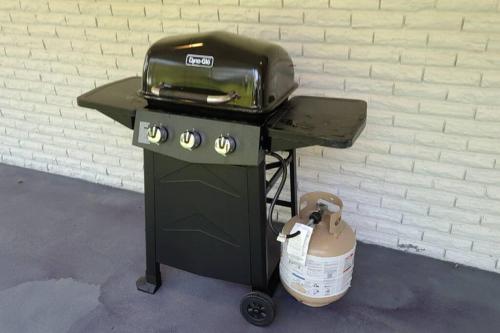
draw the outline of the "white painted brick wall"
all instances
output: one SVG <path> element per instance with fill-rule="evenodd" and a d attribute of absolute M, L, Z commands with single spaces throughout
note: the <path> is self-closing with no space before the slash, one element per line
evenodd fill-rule
<path fill-rule="evenodd" d="M 355 227 L 359 239 L 393 248 L 500 272 L 500 6 L 497 0 L 277 0 L 0 0 L 0 162 L 84 179 L 90 181 L 139 191 L 143 191 L 141 150 L 131 146 L 131 131 L 94 111 L 76 107 L 76 95 L 100 85 L 130 75 L 140 75 L 144 54 L 150 44 L 163 36 L 192 32 L 222 29 L 279 43 L 293 56 L 301 87 L 297 93 L 363 99 L 369 104 L 367 128 L 352 149 L 346 150 L 312 147 L 298 151 L 300 192 L 321 189 L 339 194 L 345 200 L 345 219 Z M 287 218 L 286 211 L 278 211 L 280 219 Z"/>

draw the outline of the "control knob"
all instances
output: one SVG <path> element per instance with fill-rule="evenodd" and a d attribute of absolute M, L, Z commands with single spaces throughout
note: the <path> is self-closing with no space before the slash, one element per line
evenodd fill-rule
<path fill-rule="evenodd" d="M 186 130 L 181 134 L 180 139 L 180 145 L 184 148 L 188 150 L 192 150 L 197 148 L 201 143 L 201 135 L 195 130 Z"/>
<path fill-rule="evenodd" d="M 228 135 L 223 135 L 221 134 L 215 141 L 215 151 L 221 155 L 226 156 L 232 153 L 236 148 L 236 142 L 234 138 Z"/>
<path fill-rule="evenodd" d="M 149 127 L 148 128 L 147 133 L 147 137 L 148 141 L 155 144 L 159 144 L 165 142 L 168 138 L 168 131 L 165 127 L 158 125 L 153 125 Z"/>

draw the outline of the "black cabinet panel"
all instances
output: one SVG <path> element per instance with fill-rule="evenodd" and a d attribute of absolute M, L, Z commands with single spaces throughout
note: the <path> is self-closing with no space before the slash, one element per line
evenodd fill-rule
<path fill-rule="evenodd" d="M 157 251 L 160 262 L 203 275 L 246 284 L 250 284 L 249 230 L 246 167 L 204 164 L 192 164 L 157 154 L 155 154 L 155 196 L 157 239 Z"/>

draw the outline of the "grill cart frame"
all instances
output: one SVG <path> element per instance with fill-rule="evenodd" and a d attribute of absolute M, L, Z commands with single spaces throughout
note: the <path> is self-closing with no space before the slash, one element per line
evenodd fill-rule
<path fill-rule="evenodd" d="M 277 199 L 275 204 L 290 208 L 292 216 L 297 213 L 297 165 L 296 148 L 317 145 L 340 148 L 350 147 L 363 130 L 366 122 L 366 105 L 365 101 L 316 97 L 293 97 L 265 116 L 250 117 L 233 113 L 224 118 L 224 113 L 209 114 L 200 109 L 185 108 L 181 105 L 170 105 L 160 109 L 150 109 L 146 100 L 137 94 L 141 78 L 132 77 L 102 86 L 78 97 L 78 106 L 96 109 L 134 131 L 133 144 L 144 149 L 145 234 L 146 238 L 146 273 L 136 281 L 138 290 L 152 294 L 161 286 L 160 264 L 165 264 L 202 275 L 249 285 L 253 291 L 243 297 L 240 310 L 245 319 L 254 325 L 265 326 L 273 322 L 275 307 L 271 298 L 279 282 L 278 267 L 281 247 L 268 224 L 267 204 L 274 200 L 268 195 L 278 181 L 287 175 L 290 186 L 290 200 Z M 188 124 L 193 128 L 203 128 L 205 139 L 213 139 L 213 134 L 231 130 L 238 137 L 239 151 L 226 157 L 218 156 L 208 144 L 192 152 L 179 147 L 178 130 L 184 130 Z M 150 144 L 143 140 L 144 131 L 151 123 L 168 123 L 171 138 L 164 144 Z M 282 161 L 265 162 L 266 154 L 280 151 L 287 155 Z M 270 177 L 266 178 L 267 170 L 276 170 Z"/>

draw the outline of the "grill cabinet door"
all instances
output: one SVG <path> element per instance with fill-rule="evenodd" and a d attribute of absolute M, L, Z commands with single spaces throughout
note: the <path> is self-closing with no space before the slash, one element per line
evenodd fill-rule
<path fill-rule="evenodd" d="M 250 284 L 249 236 L 247 186 L 247 169 L 240 166 L 189 163 L 155 153 L 155 180 L 156 240 L 157 252 L 160 262 L 175 267 L 198 274 L 240 283 Z"/>

